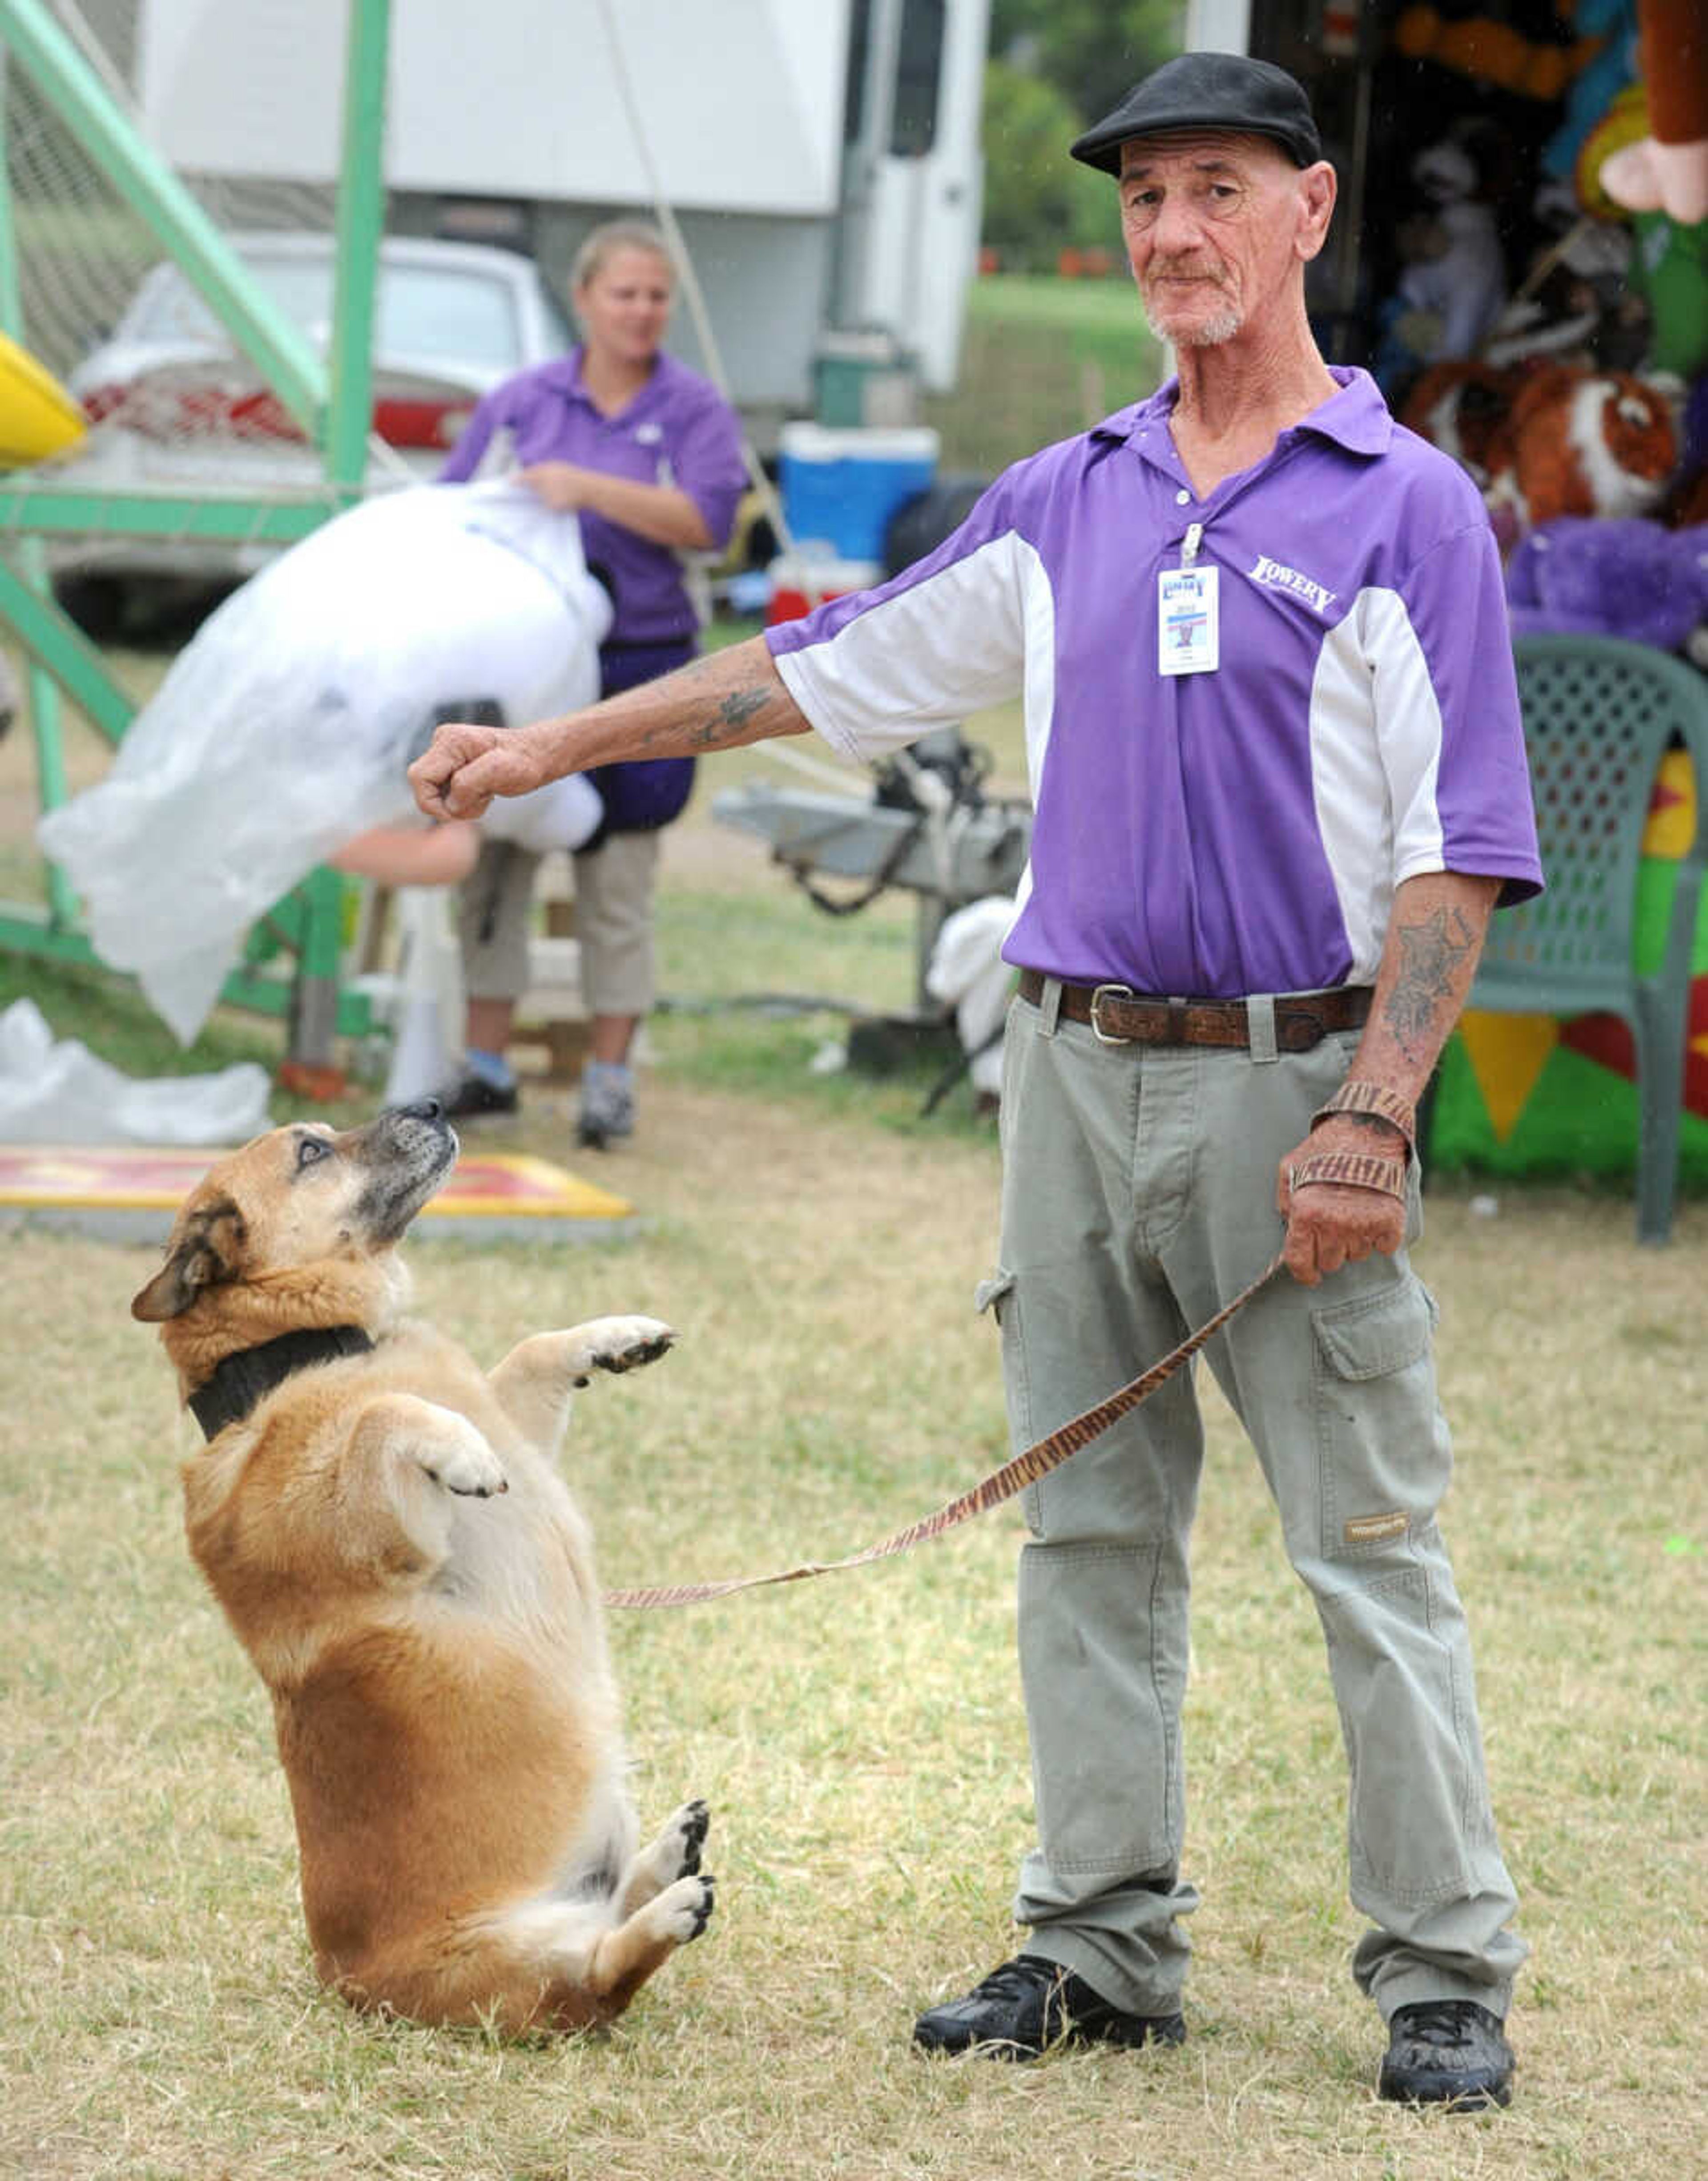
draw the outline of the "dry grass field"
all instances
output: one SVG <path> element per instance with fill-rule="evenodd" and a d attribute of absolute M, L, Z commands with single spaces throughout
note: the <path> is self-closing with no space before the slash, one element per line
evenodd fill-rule
<path fill-rule="evenodd" d="M 1441 1367 L 1459 1464 L 1445 1521 L 1473 1619 L 1496 1799 L 1533 1950 L 1512 2020 L 1521 2068 L 1512 2111 L 1474 2119 L 1397 2112 L 1372 2096 L 1380 2030 L 1346 1972 L 1358 1922 L 1344 1897 L 1343 1764 L 1314 1615 L 1288 1571 L 1254 1463 L 1215 1396 L 1197 1555 L 1189 1869 L 1205 1895 L 1182 2051 L 1061 2053 L 1031 2068 L 920 2061 L 907 2047 L 912 2013 L 976 1978 L 1012 1948 L 1008 1904 L 1032 1810 L 1011 1627 L 1018 1518 L 1009 1510 L 883 1567 L 669 1614 L 617 1616 L 613 1632 L 644 1814 L 706 1795 L 719 1893 L 714 1924 L 602 2040 L 511 2046 L 355 2017 L 315 1986 L 295 1898 L 294 1835 L 264 1697 L 187 1559 L 174 1466 L 184 1439 L 164 1363 L 126 1306 L 158 1254 L 62 1234 L 0 1234 L 7 1317 L 0 1383 L 0 2172 L 41 2181 L 817 2181 L 1348 2177 L 1348 2181 L 1678 2181 L 1701 2168 L 1704 1484 L 1705 1203 L 1687 1204 L 1668 1251 L 1639 1253 L 1617 1198 L 1506 1186 L 1492 1217 L 1452 1184 L 1435 1193 L 1419 1265 L 1442 1304 Z M 961 1096 L 923 1123 L 918 1087 L 811 1074 L 833 1015 L 773 1022 L 736 1013 L 664 1014 L 653 1026 L 640 1137 L 608 1162 L 573 1159 L 569 1093 L 537 1090 L 518 1125 L 482 1138 L 578 1162 L 632 1197 L 642 1219 L 626 1239 L 527 1248 L 421 1240 L 412 1250 L 421 1306 L 493 1361 L 521 1333 L 609 1309 L 658 1313 L 682 1334 L 662 1367 L 587 1394 L 566 1457 L 614 1584 L 721 1576 L 846 1553 L 942 1501 L 1006 1453 L 994 1336 L 970 1305 L 994 1250 L 997 1150 Z M 673 839 L 664 925 L 667 990 L 686 995 L 804 986 L 878 1005 L 906 1000 L 911 926 L 905 907 L 827 925 L 704 811 L 733 770 L 709 768 L 696 814 Z"/>
<path fill-rule="evenodd" d="M 515 2047 L 355 2018 L 314 1986 L 295 1895 L 293 1834 L 263 1696 L 188 1562 L 178 1523 L 174 1407 L 164 1367 L 125 1308 L 151 1255 L 60 1235 L 8 1237 L 0 1456 L 0 1941 L 8 2002 L 0 2028 L 0 2172 L 90 2181 L 290 2181 L 365 2175 L 486 2181 L 1061 2177 L 1683 2177 L 1700 2157 L 1703 1493 L 1702 1207 L 1689 1206 L 1671 1251 L 1638 1256 L 1623 1205 L 1562 1195 L 1506 1198 L 1497 1219 L 1438 1200 L 1419 1262 L 1444 1306 L 1443 1365 L 1460 1466 L 1446 1519 L 1475 1623 L 1496 1794 L 1534 1952 L 1513 2022 L 1523 2069 L 1512 2111 L 1479 2120 L 1400 2114 L 1371 2097 L 1378 2025 L 1347 1980 L 1340 1747 L 1313 1614 L 1292 1582 L 1254 1466 L 1217 1402 L 1198 1544 L 1190 1865 L 1204 1891 L 1188 2046 L 1176 2055 L 1062 2054 L 1033 2069 L 917 2061 L 906 2048 L 911 2014 L 1000 1958 L 1031 1797 L 1012 1660 L 1010 1593 L 1018 1521 L 1006 1512 L 884 1568 L 615 1625 L 642 1807 L 658 1814 L 690 1791 L 712 1800 L 719 1917 L 607 2039 Z M 968 1304 L 993 1250 L 995 1153 L 989 1140 L 695 1088 L 661 1057 L 648 1083 L 644 1135 L 614 1171 L 646 1216 L 631 1240 L 548 1248 L 416 1246 L 420 1303 L 493 1360 L 522 1331 L 612 1307 L 661 1313 L 683 1333 L 664 1367 L 586 1397 L 568 1455 L 614 1583 L 757 1571 L 852 1549 L 950 1495 L 1005 1452 L 993 1340 Z M 560 1149 L 568 1106 L 544 1098 L 516 1140 Z"/>

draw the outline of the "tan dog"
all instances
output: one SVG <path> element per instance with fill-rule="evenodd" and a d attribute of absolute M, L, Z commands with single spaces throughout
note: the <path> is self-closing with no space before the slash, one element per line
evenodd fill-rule
<path fill-rule="evenodd" d="M 270 1692 L 297 1824 L 306 1917 L 320 1976 L 349 1999 L 428 2023 L 488 2023 L 507 2032 L 575 2029 L 614 2018 L 676 1946 L 700 1935 L 713 1908 L 712 1880 L 698 1874 L 706 1806 L 689 1803 L 640 1853 L 587 1531 L 554 1466 L 575 1386 L 655 1360 L 674 1336 L 656 1319 L 614 1317 L 523 1340 L 490 1375 L 431 1328 L 399 1318 L 408 1284 L 394 1245 L 455 1161 L 457 1140 L 431 1101 L 340 1135 L 315 1124 L 280 1128 L 216 1164 L 180 1211 L 163 1269 L 133 1300 L 135 1317 L 162 1324 L 162 1339 L 209 1443 L 182 1466 L 191 1550 Z"/>

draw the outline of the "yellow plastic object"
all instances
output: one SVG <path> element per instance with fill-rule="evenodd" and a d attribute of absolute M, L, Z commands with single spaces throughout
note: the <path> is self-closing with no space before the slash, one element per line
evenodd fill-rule
<path fill-rule="evenodd" d="M 85 435 L 88 422 L 77 402 L 38 360 L 4 334 L 0 334 L 0 467 L 28 467 L 65 450 Z"/>
<path fill-rule="evenodd" d="M 1648 102 L 1644 87 L 1633 84 L 1622 90 L 1584 138 L 1576 159 L 1573 179 L 1579 202 L 1584 212 L 1598 219 L 1616 220 L 1628 217 L 1626 210 L 1608 194 L 1601 179 L 1602 168 L 1614 153 L 1650 135 Z"/>

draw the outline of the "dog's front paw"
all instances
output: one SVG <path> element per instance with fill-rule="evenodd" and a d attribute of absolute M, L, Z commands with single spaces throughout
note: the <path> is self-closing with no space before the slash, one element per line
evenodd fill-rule
<path fill-rule="evenodd" d="M 686 1944 L 703 1935 L 714 1908 L 714 1880 L 708 1875 L 697 1875 L 683 1877 L 664 1891 L 653 1905 L 653 1912 L 661 1919 L 668 1935 L 680 1944 Z"/>
<path fill-rule="evenodd" d="M 506 1492 L 509 1485 L 503 1467 L 485 1437 L 464 1418 L 447 1416 L 448 1429 L 443 1438 L 422 1447 L 419 1455 L 420 1465 L 428 1476 L 443 1488 L 458 1495 L 486 1498 Z"/>
<path fill-rule="evenodd" d="M 673 1328 L 660 1321 L 641 1315 L 598 1319 L 582 1329 L 583 1343 L 576 1383 L 583 1386 L 588 1383 L 587 1373 L 594 1368 L 618 1375 L 654 1361 L 668 1351 L 676 1337 Z"/>

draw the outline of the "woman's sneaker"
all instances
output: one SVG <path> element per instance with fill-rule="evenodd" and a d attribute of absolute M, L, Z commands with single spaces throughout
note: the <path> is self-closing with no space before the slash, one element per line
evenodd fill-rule
<path fill-rule="evenodd" d="M 519 1108 L 519 1090 L 513 1074 L 505 1080 L 489 1069 L 485 1071 L 466 1059 L 458 1074 L 436 1093 L 448 1118 L 455 1119 L 515 1114 Z"/>
<path fill-rule="evenodd" d="M 582 1068 L 577 1140 L 582 1146 L 603 1150 L 610 1141 L 632 1135 L 636 1118 L 633 1072 L 627 1065 L 588 1061 Z"/>

